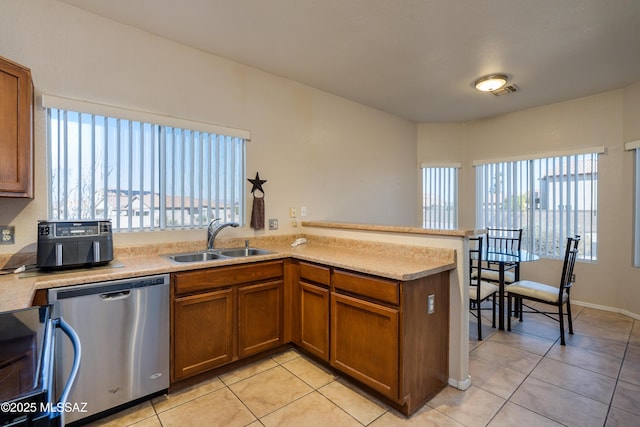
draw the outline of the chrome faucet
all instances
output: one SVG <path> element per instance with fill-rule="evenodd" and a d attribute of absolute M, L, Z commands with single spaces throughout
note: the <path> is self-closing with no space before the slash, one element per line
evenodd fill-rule
<path fill-rule="evenodd" d="M 215 224 L 220 218 L 216 218 L 211 221 L 208 226 L 207 233 L 207 250 L 212 251 L 214 248 L 215 239 L 217 235 L 223 228 L 228 227 L 232 227 L 236 228 L 240 225 L 237 223 L 227 223 Z"/>

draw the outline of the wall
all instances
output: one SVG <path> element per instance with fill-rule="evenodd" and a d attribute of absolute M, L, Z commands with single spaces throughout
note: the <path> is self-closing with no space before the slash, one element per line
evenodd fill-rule
<path fill-rule="evenodd" d="M 622 168 L 622 179 L 623 185 L 620 192 L 620 198 L 622 199 L 621 208 L 624 214 L 621 225 L 624 231 L 624 238 L 621 242 L 624 246 L 623 256 L 619 259 L 619 292 L 620 308 L 638 314 L 640 310 L 640 268 L 634 268 L 632 262 L 632 243 L 629 238 L 633 229 L 633 208 L 634 186 L 630 184 L 634 177 L 634 167 L 633 150 L 622 153 L 623 159 Z M 640 82 L 627 88 L 623 92 L 623 143 L 640 140 Z"/>
<path fill-rule="evenodd" d="M 247 174 L 252 178 L 258 170 L 262 179 L 266 179 L 266 218 L 279 218 L 280 233 L 295 232 L 288 219 L 288 206 L 307 206 L 308 219 L 327 219 L 388 224 L 416 224 L 417 184 L 415 176 L 416 124 L 303 85 L 118 24 L 53 0 L 2 0 L 0 15 L 0 55 L 31 68 L 37 95 L 45 93 L 217 124 L 252 131 L 252 140 L 247 147 Z M 46 135 L 44 110 L 36 106 L 35 129 L 35 200 L 0 199 L 0 223 L 16 226 L 16 245 L 0 246 L 0 254 L 34 251 L 36 220 L 45 218 L 47 210 L 45 163 Z M 113 237 L 117 246 L 143 243 L 204 239 L 202 230 L 152 233 L 121 233 Z M 268 232 L 255 232 L 247 227 L 224 231 L 229 235 L 249 236 Z M 246 223 L 250 216 L 250 203 Z"/>
<path fill-rule="evenodd" d="M 640 317 L 640 271 L 631 267 L 631 249 L 632 209 L 631 204 L 633 163 L 631 152 L 624 152 L 624 143 L 640 138 L 640 83 L 625 89 L 521 111 L 493 118 L 449 125 L 448 134 L 442 134 L 440 125 L 426 124 L 419 125 L 418 153 L 437 152 L 438 138 L 444 138 L 447 144 L 463 147 L 461 151 L 456 150 L 435 156 L 438 161 L 463 162 L 463 167 L 460 182 L 460 228 L 473 228 L 475 224 L 475 177 L 473 161 L 550 153 L 575 149 L 605 146 L 607 150 L 599 159 L 598 244 L 598 260 L 594 263 L 581 262 L 576 266 L 577 284 L 572 293 L 574 300 L 586 304 L 619 311 Z M 522 273 L 526 278 L 551 283 L 557 283 L 563 262 L 555 260 L 541 260 L 522 266 Z"/>
<path fill-rule="evenodd" d="M 418 127 L 417 162 L 419 168 L 421 164 L 459 163 L 462 162 L 463 154 L 463 126 L 458 123 L 420 123 Z M 418 200 L 420 200 L 418 208 L 418 218 L 422 218 L 422 187 L 420 183 L 418 187 Z M 466 209 L 465 201 L 460 198 L 458 209 L 462 210 Z M 459 179 L 462 180 L 465 173 L 464 169 L 459 169 Z M 418 172 L 417 182 L 421 183 L 422 178 L 420 169 Z M 459 228 L 466 228 L 461 223 Z"/>

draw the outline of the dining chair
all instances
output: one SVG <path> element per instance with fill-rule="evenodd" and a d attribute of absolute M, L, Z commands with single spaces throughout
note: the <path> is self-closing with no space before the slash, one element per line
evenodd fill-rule
<path fill-rule="evenodd" d="M 490 251 L 502 253 L 517 253 L 521 250 L 521 246 L 523 229 L 505 228 L 496 228 L 488 227 L 486 232 L 487 240 L 487 247 Z M 509 284 L 519 280 L 519 266 L 517 262 L 506 266 L 504 274 L 504 280 L 505 284 Z M 499 271 L 490 262 L 483 272 L 484 279 L 496 282 L 499 282 Z"/>
<path fill-rule="evenodd" d="M 481 315 L 481 306 L 482 302 L 490 298 L 492 302 L 492 327 L 496 328 L 496 295 L 499 289 L 497 285 L 491 282 L 482 280 L 483 268 L 483 236 L 469 238 L 469 289 L 470 311 L 477 318 L 478 330 L 478 340 L 482 340 Z"/>
<path fill-rule="evenodd" d="M 508 317 L 507 330 L 511 331 L 511 316 L 512 298 L 516 299 L 516 307 L 519 307 L 519 321 L 523 320 L 524 306 L 528 309 L 527 313 L 535 313 L 542 314 L 559 322 L 560 330 L 561 345 L 565 345 L 564 322 L 564 315 L 568 315 L 568 324 L 569 334 L 573 334 L 571 309 L 570 302 L 570 291 L 573 285 L 574 278 L 573 272 L 578 251 L 578 245 L 580 240 L 580 236 L 576 236 L 567 238 L 567 242 L 564 259 L 562 273 L 558 287 L 534 281 L 524 280 L 517 281 L 512 284 L 504 287 L 507 294 L 508 308 Z M 555 306 L 557 311 L 550 312 L 527 305 L 522 302 L 528 300 Z M 566 304 L 566 313 L 563 312 L 563 308 Z M 558 318 L 552 316 L 556 314 Z"/>

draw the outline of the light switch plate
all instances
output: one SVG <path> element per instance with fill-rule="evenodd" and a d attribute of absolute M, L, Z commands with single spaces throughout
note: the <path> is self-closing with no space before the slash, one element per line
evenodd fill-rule
<path fill-rule="evenodd" d="M 0 244 L 15 244 L 15 228 L 14 226 L 4 225 L 0 225 Z"/>

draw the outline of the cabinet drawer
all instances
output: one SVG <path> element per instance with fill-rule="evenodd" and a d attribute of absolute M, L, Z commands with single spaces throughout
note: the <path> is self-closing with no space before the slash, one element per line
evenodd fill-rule
<path fill-rule="evenodd" d="M 300 262 L 299 267 L 300 277 L 301 279 L 329 286 L 330 284 L 330 268 L 326 267 L 319 266 L 303 262 Z"/>
<path fill-rule="evenodd" d="M 247 283 L 259 282 L 265 280 L 283 278 L 283 261 L 251 264 L 241 264 L 233 266 L 212 268 L 195 271 L 175 273 L 175 291 L 177 295 L 205 291 L 205 290 L 229 286 Z"/>
<path fill-rule="evenodd" d="M 333 277 L 333 285 L 336 290 L 341 290 L 371 298 L 384 302 L 396 305 L 399 305 L 399 282 L 377 278 L 341 271 L 335 271 Z"/>

